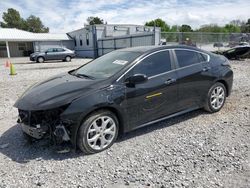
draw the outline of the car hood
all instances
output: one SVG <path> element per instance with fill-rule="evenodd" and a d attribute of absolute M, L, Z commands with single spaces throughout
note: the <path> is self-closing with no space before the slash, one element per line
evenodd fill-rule
<path fill-rule="evenodd" d="M 75 99 L 93 92 L 97 90 L 97 89 L 101 87 L 106 87 L 102 84 L 98 84 L 102 81 L 98 80 L 94 80 L 81 78 L 65 73 L 67 74 L 61 74 L 53 77 L 40 83 L 36 84 L 24 92 L 24 93 L 16 102 L 13 106 L 19 109 L 31 111 L 36 110 L 44 110 L 56 108 L 71 103 Z"/>

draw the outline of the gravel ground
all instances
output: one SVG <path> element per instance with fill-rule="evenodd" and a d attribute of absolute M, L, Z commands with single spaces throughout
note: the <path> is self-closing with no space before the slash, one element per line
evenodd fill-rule
<path fill-rule="evenodd" d="M 58 62 L 39 64 L 26 62 L 22 63 L 25 59 L 14 60 L 17 76 L 8 76 L 8 70 L 2 66 L 4 61 L 0 60 L 1 65 L 0 69 L 0 170 L 0 187 L 108 187 L 112 188 L 121 187 L 216 187 L 250 187 L 250 60 L 242 61 L 233 61 L 232 65 L 234 72 L 234 84 L 232 94 L 227 100 L 225 106 L 219 113 L 209 114 L 201 110 L 196 111 L 128 133 L 118 140 L 110 149 L 97 154 L 85 156 L 80 153 L 71 152 L 64 154 L 55 153 L 55 147 L 50 145 L 46 142 L 37 142 L 31 145 L 27 144 L 23 138 L 20 128 L 16 123 L 17 115 L 17 110 L 12 107 L 19 95 L 32 84 L 55 74 L 67 71 L 82 64 L 89 60 L 75 59 L 69 63 Z"/>

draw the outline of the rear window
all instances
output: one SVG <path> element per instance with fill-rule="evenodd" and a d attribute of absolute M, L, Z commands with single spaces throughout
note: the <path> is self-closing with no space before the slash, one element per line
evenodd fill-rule
<path fill-rule="evenodd" d="M 57 52 L 61 52 L 66 51 L 62 48 L 57 48 Z"/>
<path fill-rule="evenodd" d="M 207 60 L 207 56 L 204 54 L 198 52 L 186 50 L 175 50 L 175 51 L 177 58 L 179 66 L 180 67 L 184 67 L 188 66 L 202 62 L 208 61 Z"/>

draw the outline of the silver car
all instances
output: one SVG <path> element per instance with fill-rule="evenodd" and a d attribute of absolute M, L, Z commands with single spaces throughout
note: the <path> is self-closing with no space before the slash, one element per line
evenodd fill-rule
<path fill-rule="evenodd" d="M 30 59 L 31 61 L 35 61 L 41 63 L 48 60 L 60 60 L 67 61 L 67 62 L 71 61 L 71 59 L 75 57 L 75 55 L 74 51 L 70 50 L 66 48 L 51 48 L 43 52 L 37 52 L 33 53 L 30 55 Z"/>

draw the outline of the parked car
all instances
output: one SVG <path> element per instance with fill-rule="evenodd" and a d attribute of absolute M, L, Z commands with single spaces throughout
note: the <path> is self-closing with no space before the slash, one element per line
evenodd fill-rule
<path fill-rule="evenodd" d="M 70 50 L 66 48 L 51 48 L 43 52 L 37 52 L 33 53 L 30 55 L 30 59 L 31 61 L 35 61 L 41 63 L 48 60 L 60 60 L 67 61 L 67 62 L 71 61 L 71 59 L 75 57 L 75 55 L 74 51 Z"/>
<path fill-rule="evenodd" d="M 223 47 L 223 43 L 219 42 L 215 42 L 213 45 L 213 47 Z"/>
<path fill-rule="evenodd" d="M 233 81 L 233 72 L 230 67 L 229 62 L 225 57 L 205 51 L 193 47 L 176 45 L 178 46 L 155 46 L 130 48 L 114 51 L 96 59 L 91 62 L 71 71 L 55 76 L 33 86 L 24 93 L 17 101 L 14 106 L 18 108 L 19 114 L 18 122 L 21 126 L 24 133 L 29 136 L 38 139 L 49 137 L 58 142 L 71 141 L 75 147 L 77 146 L 84 152 L 89 154 L 99 152 L 108 148 L 115 142 L 117 135 L 189 112 L 196 109 L 203 108 L 210 112 L 218 112 L 224 105 L 226 97 L 230 95 Z"/>

